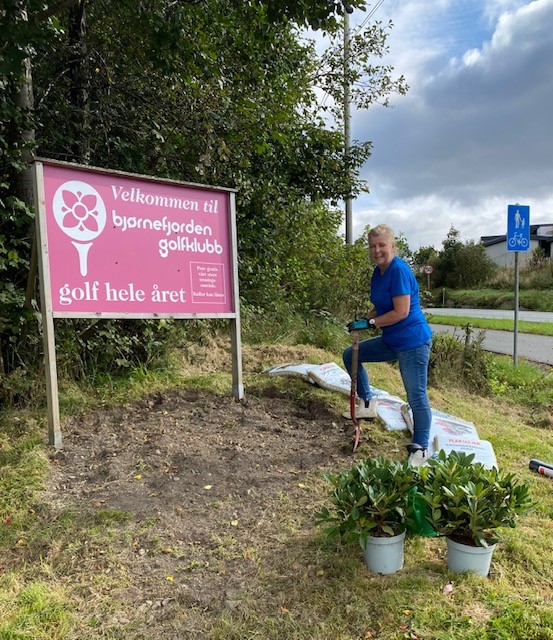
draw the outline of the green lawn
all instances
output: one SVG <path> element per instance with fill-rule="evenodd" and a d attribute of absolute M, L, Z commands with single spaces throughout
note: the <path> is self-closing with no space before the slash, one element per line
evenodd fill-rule
<path fill-rule="evenodd" d="M 490 578 L 451 574 L 446 568 L 444 539 L 408 537 L 403 570 L 390 576 L 372 575 L 364 565 L 360 548 L 327 540 L 312 516 L 326 504 L 329 487 L 318 470 L 308 472 L 275 498 L 266 499 L 262 491 L 253 494 L 263 501 L 265 517 L 258 523 L 257 544 L 249 543 L 249 537 L 221 540 L 213 566 L 196 566 L 191 562 L 183 579 L 193 581 L 200 572 L 213 572 L 229 582 L 229 601 L 198 607 L 180 599 L 178 592 L 141 613 L 121 594 L 140 593 L 141 581 L 131 584 L 119 553 L 122 545 L 131 550 L 149 523 L 133 521 L 132 514 L 98 513 L 95 519 L 80 517 L 78 510 L 51 521 L 41 516 L 49 507 L 40 503 L 39 488 L 54 470 L 46 455 L 43 411 L 5 410 L 0 417 L 0 640 L 416 640 L 553 640 L 553 481 L 528 470 L 530 457 L 553 462 L 553 431 L 534 422 L 532 410 L 510 393 L 498 398 L 479 396 L 444 385 L 430 389 L 431 406 L 474 422 L 481 438 L 491 441 L 500 466 L 526 481 L 539 507 L 519 521 L 516 529 L 505 530 L 494 554 Z M 325 407 L 327 429 L 337 429 L 345 400 L 340 394 L 314 387 L 296 379 L 282 377 L 272 380 L 271 398 L 294 398 L 299 411 L 309 407 Z M 405 433 L 389 431 L 378 425 L 366 425 L 361 446 L 352 461 L 381 454 L 400 459 L 404 454 Z M 379 364 L 372 369 L 372 383 L 396 395 L 404 394 L 397 367 Z M 148 392 L 154 386 L 161 394 L 162 384 L 146 376 L 129 382 L 128 399 Z M 266 378 L 250 371 L 245 377 L 246 392 L 254 402 L 263 395 Z M 210 389 L 211 374 L 183 375 L 178 383 L 188 388 Z M 245 579 L 236 573 L 237 549 L 244 549 L 256 570 Z M 105 389 L 102 396 L 89 395 L 87 410 L 99 409 L 108 400 Z M 153 562 L 170 556 L 171 548 L 147 551 Z M 234 601 L 231 593 L 244 582 L 246 596 Z M 323 361 L 340 361 L 337 352 L 319 353 Z M 80 555 L 83 550 L 97 558 L 92 574 L 87 573 L 91 560 Z M 79 411 L 77 403 L 61 400 L 68 413 Z M 264 352 L 254 349 L 246 358 L 260 362 Z M 317 447 L 317 442 L 298 438 L 298 446 Z M 278 362 L 279 351 L 272 345 L 270 357 Z M 230 388 L 229 374 L 224 383 Z"/>
<path fill-rule="evenodd" d="M 430 323 L 454 326 L 464 326 L 469 325 L 476 328 L 495 330 L 514 331 L 514 321 L 510 320 L 481 318 L 476 318 L 459 315 L 460 316 L 452 316 L 432 315 L 431 310 L 427 310 L 427 318 Z M 518 321 L 518 332 L 525 333 L 553 336 L 553 323 L 545 322 L 536 322 Z"/>

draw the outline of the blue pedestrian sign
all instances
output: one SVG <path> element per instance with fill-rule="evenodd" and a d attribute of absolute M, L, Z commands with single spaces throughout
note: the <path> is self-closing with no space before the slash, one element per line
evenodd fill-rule
<path fill-rule="evenodd" d="M 508 205 L 508 218 L 506 242 L 508 251 L 529 251 L 530 247 L 530 207 L 526 205 L 520 205 Z"/>

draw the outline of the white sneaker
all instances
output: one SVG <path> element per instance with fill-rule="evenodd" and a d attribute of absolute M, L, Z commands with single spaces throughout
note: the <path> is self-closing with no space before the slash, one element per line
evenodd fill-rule
<path fill-rule="evenodd" d="M 376 405 L 376 399 L 370 399 L 368 408 L 365 405 L 365 401 L 363 400 L 358 401 L 356 408 L 356 419 L 372 419 L 377 418 Z M 350 411 L 346 411 L 342 413 L 343 417 L 349 420 L 352 419 Z"/>
<path fill-rule="evenodd" d="M 427 463 L 430 457 L 428 453 L 428 449 L 425 449 L 417 445 L 412 444 L 407 446 L 409 454 L 407 460 L 408 464 L 414 467 L 419 467 Z"/>

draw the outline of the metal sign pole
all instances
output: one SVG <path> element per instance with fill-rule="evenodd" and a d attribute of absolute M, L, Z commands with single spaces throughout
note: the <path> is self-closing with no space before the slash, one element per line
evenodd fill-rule
<path fill-rule="evenodd" d="M 519 299 L 519 252 L 517 251 L 514 255 L 515 266 L 514 281 L 514 334 L 513 357 L 513 362 L 515 369 L 518 364 L 518 351 L 517 347 L 518 339 L 518 321 Z"/>
<path fill-rule="evenodd" d="M 527 205 L 522 205 L 516 204 L 507 206 L 507 220 L 506 251 L 514 253 L 514 265 L 515 269 L 514 278 L 514 336 L 513 359 L 515 369 L 518 363 L 517 345 L 518 339 L 518 321 L 519 299 L 519 251 L 529 252 L 530 248 L 530 207 Z"/>

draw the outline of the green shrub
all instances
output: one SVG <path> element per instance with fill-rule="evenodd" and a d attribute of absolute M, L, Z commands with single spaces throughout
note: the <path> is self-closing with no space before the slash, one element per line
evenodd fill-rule
<path fill-rule="evenodd" d="M 534 504 L 530 496 L 528 484 L 516 479 L 513 474 L 500 471 L 496 467 L 488 468 L 481 464 L 474 462 L 474 454 L 468 455 L 454 451 L 447 455 L 444 451 L 440 451 L 437 459 L 431 459 L 426 467 L 417 468 L 420 475 L 419 491 L 429 508 L 426 518 L 438 534 L 452 538 L 459 542 L 476 546 L 488 546 L 496 543 L 499 538 L 499 529 L 507 527 L 514 528 L 519 517 L 533 508 Z"/>
<path fill-rule="evenodd" d="M 550 263 L 544 267 L 532 269 L 526 276 L 524 279 L 524 288 L 530 290 L 545 290 L 550 291 L 553 287 L 553 263 Z"/>
<path fill-rule="evenodd" d="M 537 290 L 541 291 L 553 289 L 553 261 L 536 258 L 538 259 L 531 258 L 519 271 L 519 286 L 521 291 L 526 291 Z M 513 266 L 500 268 L 494 276 L 488 279 L 486 286 L 489 287 L 503 290 L 512 291 L 514 287 L 515 271 Z"/>
<path fill-rule="evenodd" d="M 154 320 L 61 320 L 56 323 L 56 339 L 58 355 L 58 373 L 60 377 L 79 380 L 92 380 L 103 374 L 118 375 L 133 367 L 142 365 L 151 366 L 167 355 L 168 350 L 177 331 L 181 328 L 177 322 L 170 319 Z"/>
<path fill-rule="evenodd" d="M 412 503 L 409 499 L 409 493 L 416 483 L 414 471 L 408 464 L 389 460 L 381 456 L 377 458 L 367 458 L 345 471 L 337 475 L 325 474 L 324 478 L 332 484 L 333 488 L 330 495 L 331 511 L 326 506 L 314 516 L 320 524 L 331 524 L 325 531 L 329 537 L 339 537 L 345 543 L 358 541 L 362 549 L 366 550 L 368 536 L 394 536 L 404 531 L 412 509 Z"/>

